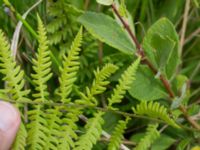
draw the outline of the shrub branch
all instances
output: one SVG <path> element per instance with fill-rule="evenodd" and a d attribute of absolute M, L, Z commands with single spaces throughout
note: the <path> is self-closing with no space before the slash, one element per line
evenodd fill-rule
<path fill-rule="evenodd" d="M 144 51 L 141 45 L 138 41 L 136 37 L 133 33 L 129 25 L 122 17 L 116 7 L 114 3 L 112 4 L 112 8 L 114 12 L 119 19 L 130 36 L 135 45 L 137 49 L 136 56 L 140 56 L 142 60 L 142 63 L 146 64 L 152 72 L 156 75 L 158 72 L 156 68 L 153 65 L 147 58 L 145 55 Z M 172 101 L 174 97 L 175 99 L 175 95 L 168 80 L 165 78 L 163 74 L 160 74 L 159 78 L 161 81 L 166 90 L 167 91 L 171 101 Z M 180 105 L 179 108 L 182 112 L 185 119 L 195 128 L 199 130 L 200 130 L 200 125 L 188 115 L 187 110 L 183 105 Z"/>

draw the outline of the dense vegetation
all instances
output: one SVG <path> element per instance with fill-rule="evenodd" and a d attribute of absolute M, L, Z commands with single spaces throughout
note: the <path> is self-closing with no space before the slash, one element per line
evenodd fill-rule
<path fill-rule="evenodd" d="M 200 2 L 196 0 L 87 0 L 50 0 L 46 1 L 26 0 L 0 0 L 0 83 L 0 99 L 11 102 L 20 110 L 22 122 L 12 149 L 17 150 L 29 149 L 33 150 L 48 149 L 68 150 L 72 149 L 79 150 L 100 150 L 104 149 L 113 150 L 127 150 L 131 149 L 140 150 L 165 150 L 170 149 L 185 150 L 196 150 L 200 149 L 200 61 L 200 37 Z"/>

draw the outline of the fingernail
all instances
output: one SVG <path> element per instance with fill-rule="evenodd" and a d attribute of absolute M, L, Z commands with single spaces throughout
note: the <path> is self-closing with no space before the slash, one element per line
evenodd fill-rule
<path fill-rule="evenodd" d="M 16 121 L 16 118 L 20 118 L 17 116 L 19 115 L 17 109 L 13 106 L 10 104 L 6 102 L 0 101 L 0 130 L 5 131 L 6 131 L 14 125 Z"/>

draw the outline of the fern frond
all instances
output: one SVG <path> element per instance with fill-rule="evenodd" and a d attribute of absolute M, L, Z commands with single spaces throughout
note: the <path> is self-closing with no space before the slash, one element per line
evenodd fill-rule
<path fill-rule="evenodd" d="M 49 94 L 47 90 L 47 82 L 50 78 L 52 75 L 52 73 L 50 73 L 51 68 L 50 67 L 51 63 L 50 58 L 50 52 L 48 48 L 48 41 L 46 36 L 46 32 L 43 24 L 41 20 L 38 15 L 38 40 L 39 44 L 38 51 L 36 55 L 36 59 L 33 59 L 33 69 L 35 73 L 31 75 L 36 86 L 35 88 L 37 92 L 33 94 L 33 97 L 35 97 L 35 101 L 41 102 L 46 101 L 46 98 Z M 28 115 L 30 120 L 30 122 L 27 126 L 28 130 L 29 129 L 28 133 L 28 137 L 27 141 L 28 147 L 31 150 L 36 150 L 34 149 L 40 150 L 44 149 L 46 143 L 45 143 L 47 139 L 47 136 L 46 136 L 49 131 L 47 127 L 47 120 L 45 119 L 45 115 L 43 111 L 43 106 L 37 105 L 32 110 L 28 111 Z"/>
<path fill-rule="evenodd" d="M 97 101 L 95 97 L 94 96 L 102 93 L 106 90 L 106 86 L 110 83 L 107 79 L 108 78 L 114 73 L 115 73 L 118 68 L 116 65 L 111 64 L 107 64 L 100 70 L 98 67 L 97 69 L 94 73 L 95 75 L 95 79 L 93 81 L 91 88 L 86 87 L 86 96 L 85 94 L 80 92 L 80 96 L 82 97 L 82 100 L 76 102 L 80 104 L 86 104 L 97 105 Z"/>
<path fill-rule="evenodd" d="M 16 100 L 17 101 L 26 99 L 27 101 L 28 99 L 26 97 L 29 92 L 29 90 L 24 90 L 25 81 L 24 78 L 24 72 L 21 70 L 19 65 L 17 65 L 14 59 L 11 55 L 10 45 L 9 44 L 4 36 L 2 31 L 0 29 L 0 71 L 4 76 L 3 80 L 6 81 L 6 90 L 5 92 L 10 96 L 12 100 Z"/>
<path fill-rule="evenodd" d="M 45 117 L 45 114 L 42 109 L 41 111 L 41 106 L 39 105 L 35 107 L 35 109 L 28 111 L 28 115 L 30 120 L 30 122 L 27 126 L 28 130 L 28 136 L 27 141 L 28 149 L 31 150 L 35 150 L 35 149 L 39 150 L 43 150 L 44 146 L 45 148 L 46 140 L 46 134 L 49 132 L 47 126 L 47 122 L 44 117 Z"/>
<path fill-rule="evenodd" d="M 114 103 L 120 103 L 126 92 L 130 87 L 130 86 L 133 82 L 135 80 L 135 76 L 138 66 L 140 62 L 140 58 L 138 58 L 135 62 L 130 65 L 125 72 L 124 72 L 119 80 L 119 83 L 114 90 L 113 95 L 112 93 L 111 98 L 108 99 L 108 107 L 111 108 Z"/>
<path fill-rule="evenodd" d="M 60 132 L 61 132 L 60 136 L 58 149 L 61 150 L 70 150 L 74 148 L 75 147 L 74 140 L 77 140 L 78 137 L 75 131 L 76 131 L 78 127 L 77 126 L 76 122 L 79 120 L 79 115 L 83 112 L 77 108 L 71 108 L 69 109 L 67 114 L 63 115 L 62 124 L 60 128 Z"/>
<path fill-rule="evenodd" d="M 12 147 L 12 150 L 25 150 L 26 142 L 27 132 L 23 122 L 21 122 L 20 127 L 18 131 L 17 135 L 15 139 L 15 141 Z"/>
<path fill-rule="evenodd" d="M 3 80 L 6 82 L 6 86 L 4 92 L 13 100 L 19 101 L 22 100 L 28 100 L 26 101 L 30 100 L 26 97 L 29 92 L 29 90 L 24 90 L 25 81 L 23 75 L 24 77 L 24 73 L 16 63 L 14 59 L 11 55 L 10 45 L 9 44 L 4 36 L 3 32 L 0 29 L 0 71 L 4 76 Z M 23 150 L 26 144 L 26 140 L 27 134 L 25 127 L 24 129 L 23 122 L 20 127 L 20 129 L 17 135 L 13 149 L 22 150 Z M 15 104 L 20 108 L 24 105 Z"/>
<path fill-rule="evenodd" d="M 88 120 L 86 126 L 85 125 L 86 133 L 84 135 L 80 136 L 79 140 L 75 143 L 76 147 L 75 146 L 74 150 L 88 150 L 92 149 L 93 145 L 96 144 L 97 140 L 100 138 L 102 131 L 102 125 L 104 122 L 103 117 L 102 119 L 103 112 L 99 112 L 95 114 L 94 117 Z"/>
<path fill-rule="evenodd" d="M 180 128 L 173 119 L 172 120 L 167 112 L 167 109 L 163 106 L 161 105 L 157 102 L 152 102 L 154 101 L 149 102 L 149 103 L 145 101 L 142 101 L 141 103 L 136 106 L 136 108 L 133 108 L 133 112 L 136 114 L 141 115 L 146 115 L 152 118 L 156 118 L 160 119 L 164 121 L 168 124 L 174 127 L 179 128 Z"/>
<path fill-rule="evenodd" d="M 64 54 L 62 65 L 63 63 L 63 67 L 61 68 L 60 69 L 61 75 L 59 79 L 60 85 L 59 94 L 63 103 L 67 103 L 71 100 L 68 97 L 72 90 L 72 87 L 74 83 L 76 80 L 77 76 L 77 72 L 79 68 L 80 63 L 79 60 L 79 54 L 81 50 L 80 48 L 82 40 L 82 27 L 81 27 L 73 42 L 70 50 L 67 57 Z"/>
<path fill-rule="evenodd" d="M 43 24 L 41 20 L 38 15 L 38 40 L 39 44 L 38 51 L 36 55 L 36 59 L 33 59 L 33 69 L 35 72 L 36 73 L 32 74 L 31 75 L 36 86 L 36 88 L 35 88 L 37 92 L 36 94 L 32 94 L 34 95 L 32 96 L 36 98 L 36 101 L 44 101 L 46 96 L 48 96 L 47 87 L 46 82 L 51 78 L 52 74 L 53 73 L 50 73 L 51 70 L 50 65 L 51 67 L 50 55 L 50 51 L 48 48 L 48 42 L 46 34 L 46 31 Z"/>
<path fill-rule="evenodd" d="M 130 118 L 127 118 L 125 121 L 121 120 L 119 121 L 114 130 L 111 136 L 110 141 L 108 146 L 108 150 L 115 150 L 119 149 L 121 143 L 123 138 L 124 138 L 123 135 L 124 132 L 126 128 L 126 126 Z"/>
<path fill-rule="evenodd" d="M 145 135 L 140 141 L 134 150 L 148 150 L 148 149 L 151 145 L 160 135 L 159 131 L 157 131 L 158 124 L 149 124 L 147 128 L 147 130 Z"/>
<path fill-rule="evenodd" d="M 60 120 L 61 113 L 59 109 L 59 107 L 52 107 L 54 108 L 50 108 L 46 110 L 46 115 L 45 117 L 47 121 L 48 127 L 48 131 L 46 135 L 46 141 L 45 141 L 46 143 L 44 148 L 42 149 L 47 150 L 57 150 L 58 148 L 59 141 L 58 137 L 60 137 L 60 131 L 59 133 L 60 129 L 61 119 Z"/>

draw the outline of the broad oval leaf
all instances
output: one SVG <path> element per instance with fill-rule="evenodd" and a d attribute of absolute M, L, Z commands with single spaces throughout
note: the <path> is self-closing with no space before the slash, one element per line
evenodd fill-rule
<path fill-rule="evenodd" d="M 113 2 L 113 0 L 97 0 L 97 3 L 108 6 L 112 4 Z"/>
<path fill-rule="evenodd" d="M 148 58 L 151 60 L 155 67 L 163 73 L 170 79 L 176 71 L 176 69 L 180 61 L 180 59 L 178 55 L 179 41 L 175 28 L 171 22 L 166 18 L 162 18 L 159 20 L 151 26 L 144 38 L 143 43 L 142 45 Z"/>
<path fill-rule="evenodd" d="M 131 87 L 128 91 L 131 96 L 141 101 L 145 101 L 156 100 L 158 99 L 167 97 L 167 95 L 165 91 L 163 90 L 162 85 L 159 80 L 160 79 L 156 79 L 154 75 L 148 67 L 147 69 L 147 66 L 140 65 L 136 73 L 136 76 L 134 81 Z"/>
<path fill-rule="evenodd" d="M 124 30 L 115 20 L 108 16 L 101 13 L 90 12 L 86 12 L 86 13 L 79 17 L 78 21 L 83 24 L 86 29 L 95 37 L 101 41 L 104 42 L 112 47 L 116 48 L 117 49 L 126 54 L 132 55 L 135 51 L 135 47 L 133 43 L 131 42 L 129 37 L 127 35 Z"/>

